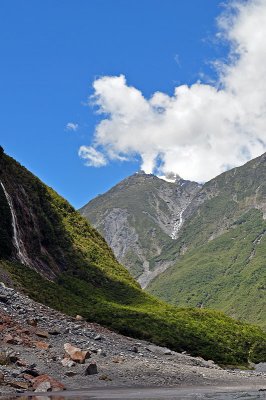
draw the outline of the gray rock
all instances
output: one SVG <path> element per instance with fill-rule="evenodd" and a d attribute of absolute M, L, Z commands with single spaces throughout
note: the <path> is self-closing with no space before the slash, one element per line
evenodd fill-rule
<path fill-rule="evenodd" d="M 85 375 L 91 375 L 98 374 L 97 364 L 94 362 L 92 363 L 90 363 L 87 367 L 85 371 Z"/>
<path fill-rule="evenodd" d="M 138 353 L 138 349 L 137 346 L 134 346 L 130 349 L 128 350 L 131 351 L 135 353 Z"/>
<path fill-rule="evenodd" d="M 7 303 L 9 300 L 8 296 L 7 296 L 3 294 L 1 294 L 0 297 L 0 302 L 3 303 Z"/>

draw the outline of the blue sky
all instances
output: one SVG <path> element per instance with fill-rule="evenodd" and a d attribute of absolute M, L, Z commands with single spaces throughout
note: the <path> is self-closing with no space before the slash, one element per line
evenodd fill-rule
<path fill-rule="evenodd" d="M 138 154 L 131 162 L 114 161 L 100 168 L 86 167 L 78 154 L 79 146 L 91 144 L 95 127 L 103 116 L 95 114 L 95 108 L 87 105 L 88 97 L 93 94 L 92 84 L 96 78 L 125 74 L 128 84 L 138 88 L 147 99 L 157 90 L 172 95 L 175 87 L 183 83 L 192 84 L 200 78 L 207 80 L 215 77 L 215 71 L 210 65 L 210 61 L 227 56 L 227 48 L 214 40 L 217 29 L 215 20 L 222 10 L 219 0 L 45 0 L 0 0 L 0 49 L 1 53 L 0 74 L 1 127 L 0 142 L 7 153 L 15 158 L 71 202 L 75 207 L 79 207 L 98 194 L 103 192 L 122 179 L 138 170 L 140 166 Z M 78 125 L 78 130 L 67 130 L 66 125 L 71 122 Z"/>

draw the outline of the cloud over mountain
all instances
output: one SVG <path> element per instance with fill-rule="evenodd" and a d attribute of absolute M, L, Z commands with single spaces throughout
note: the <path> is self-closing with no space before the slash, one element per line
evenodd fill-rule
<path fill-rule="evenodd" d="M 218 20 L 219 31 L 218 35 L 230 43 L 230 54 L 226 63 L 216 63 L 219 73 L 219 80 L 214 86 L 198 82 L 190 86 L 184 85 L 176 87 L 172 96 L 157 91 L 147 100 L 138 89 L 127 85 L 126 79 L 123 75 L 114 77 L 104 76 L 93 82 L 94 94 L 91 101 L 98 106 L 98 111 L 104 117 L 96 127 L 92 146 L 81 146 L 80 155 L 87 160 L 87 165 L 102 166 L 110 160 L 126 160 L 138 155 L 142 160 L 142 168 L 148 173 L 156 171 L 162 174 L 172 170 L 185 178 L 198 181 L 206 181 L 227 169 L 241 164 L 263 153 L 266 149 L 266 46 L 265 42 L 266 32 L 266 2 L 262 0 L 234 2 Z"/>

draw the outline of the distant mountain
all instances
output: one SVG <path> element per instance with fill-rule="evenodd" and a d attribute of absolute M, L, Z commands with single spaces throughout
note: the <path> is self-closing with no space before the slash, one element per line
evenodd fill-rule
<path fill-rule="evenodd" d="M 137 279 L 144 288 L 150 280 L 170 265 L 173 260 L 161 261 L 160 257 L 163 247 L 171 245 L 184 221 L 184 212 L 201 187 L 198 183 L 187 181 L 177 177 L 174 182 L 168 182 L 153 175 L 139 172 L 122 181 L 106 193 L 97 197 L 81 208 L 80 213 L 88 219 L 102 234 L 113 250 L 118 260 L 127 267 L 133 276 Z"/>
<path fill-rule="evenodd" d="M 0 280 L 27 294 L 36 300 L 73 316 L 80 314 L 88 320 L 100 323 L 128 336 L 146 339 L 158 344 L 216 361 L 223 364 L 247 364 L 249 360 L 257 361 L 266 361 L 266 334 L 257 327 L 240 323 L 218 312 L 198 309 L 180 309 L 167 304 L 144 292 L 123 266 L 119 264 L 105 241 L 70 204 L 14 160 L 6 155 L 0 146 Z"/>
<path fill-rule="evenodd" d="M 169 246 L 163 249 L 160 258 L 161 262 L 176 258 L 177 262 L 164 273 L 154 280 L 147 290 L 174 304 L 181 306 L 194 306 L 209 307 L 225 311 L 230 315 L 266 326 L 266 153 L 259 157 L 238 168 L 233 169 L 222 174 L 204 185 L 194 198 L 185 211 L 186 222 L 180 229 L 177 240 Z"/>
<path fill-rule="evenodd" d="M 81 213 L 101 232 L 119 259 L 148 291 L 173 304 L 184 306 L 212 307 L 224 311 L 233 316 L 266 326 L 266 295 L 265 291 L 266 273 L 265 261 L 266 257 L 266 237 L 265 233 L 266 203 L 266 153 L 238 168 L 233 169 L 222 174 L 201 186 L 196 183 L 177 178 L 175 182 L 167 182 L 152 175 L 138 173 L 124 180 L 104 194 L 91 201 L 81 209 Z"/>

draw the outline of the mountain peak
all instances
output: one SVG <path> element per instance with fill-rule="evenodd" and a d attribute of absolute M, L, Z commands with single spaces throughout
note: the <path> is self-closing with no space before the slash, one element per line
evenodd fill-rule
<path fill-rule="evenodd" d="M 152 174 L 148 174 L 143 171 L 139 171 L 123 180 L 100 197 L 92 200 L 79 210 L 103 235 L 114 252 L 117 259 L 129 269 L 133 276 L 137 278 L 142 287 L 145 287 L 158 271 L 168 266 L 168 262 L 163 265 L 159 262 L 153 266 L 153 258 L 159 256 L 165 243 L 169 245 L 176 236 L 184 221 L 183 212 L 200 188 L 197 183 L 184 180 L 178 175 L 172 172 L 167 174 L 167 179 Z"/>

